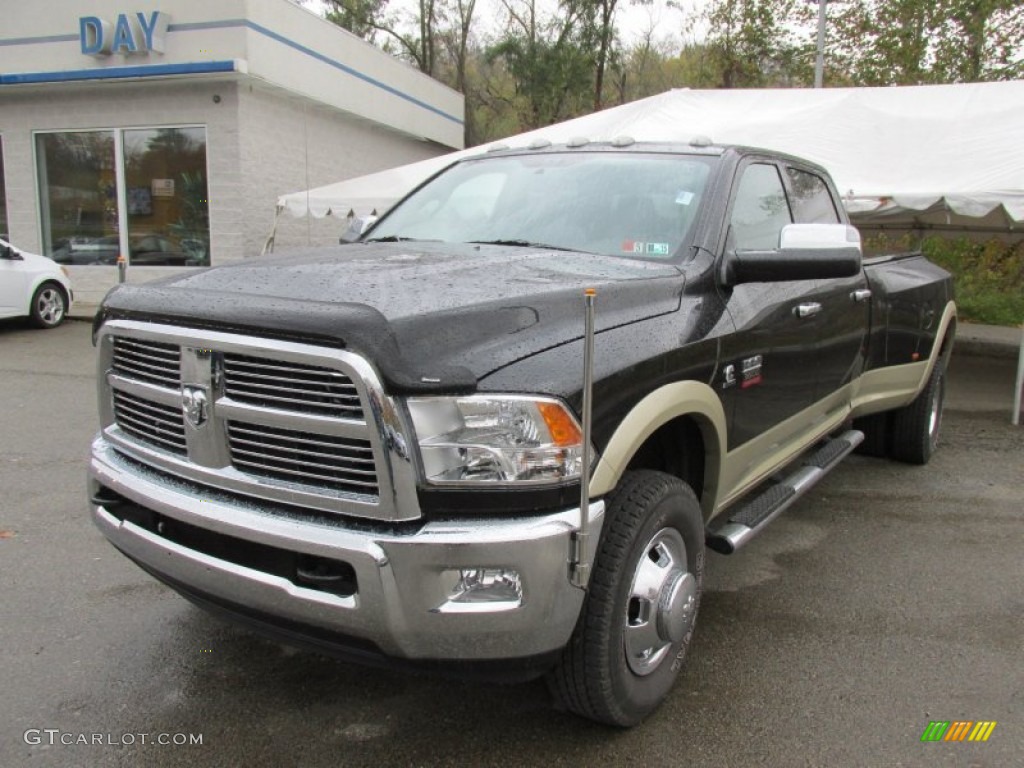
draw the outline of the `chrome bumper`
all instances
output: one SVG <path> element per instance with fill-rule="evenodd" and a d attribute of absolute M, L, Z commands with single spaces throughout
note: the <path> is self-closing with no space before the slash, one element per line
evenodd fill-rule
<path fill-rule="evenodd" d="M 585 592 L 570 584 L 568 566 L 571 535 L 580 522 L 579 508 L 536 517 L 427 523 L 409 535 L 370 533 L 276 516 L 255 503 L 242 505 L 229 497 L 197 498 L 190 489 L 128 463 L 100 436 L 93 443 L 90 467 L 91 485 L 103 485 L 134 503 L 170 518 L 213 532 L 307 555 L 345 561 L 354 568 L 358 588 L 352 596 L 337 595 L 298 585 L 282 577 L 229 562 L 183 546 L 110 513 L 103 505 L 91 505 L 95 524 L 118 549 L 153 572 L 189 590 L 241 606 L 289 624 L 301 624 L 372 642 L 386 655 L 404 659 L 477 661 L 524 658 L 555 651 L 568 641 L 578 617 Z M 452 604 L 453 572 L 461 568 L 501 568 L 518 571 L 522 586 L 521 602 Z M 600 530 L 605 505 L 600 501 L 590 504 L 588 517 L 594 530 Z M 585 557 L 593 559 L 597 536 Z"/>

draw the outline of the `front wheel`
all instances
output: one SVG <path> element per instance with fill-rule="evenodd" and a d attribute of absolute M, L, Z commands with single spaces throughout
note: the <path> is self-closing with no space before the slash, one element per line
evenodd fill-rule
<path fill-rule="evenodd" d="M 606 521 L 580 619 L 557 667 L 548 675 L 549 688 L 565 708 L 590 719 L 618 726 L 632 726 L 643 720 L 664 700 L 677 677 L 693 633 L 703 585 L 705 553 L 703 521 L 699 504 L 691 489 L 679 479 L 660 472 L 644 470 L 628 472 L 609 499 Z"/>
<path fill-rule="evenodd" d="M 67 299 L 63 289 L 54 283 L 44 283 L 36 291 L 32 298 L 30 312 L 30 321 L 37 327 L 47 329 L 59 326 L 65 318 L 67 310 Z"/>

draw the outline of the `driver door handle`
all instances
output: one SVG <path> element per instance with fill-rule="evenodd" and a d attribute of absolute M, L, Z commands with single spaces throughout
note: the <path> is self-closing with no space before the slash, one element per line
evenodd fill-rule
<path fill-rule="evenodd" d="M 859 289 L 852 292 L 851 297 L 854 301 L 859 303 L 870 299 L 872 295 L 872 291 L 869 289 Z"/>
<path fill-rule="evenodd" d="M 814 316 L 820 313 L 822 306 L 820 303 L 814 302 L 800 303 L 794 310 L 797 317 L 802 319 Z"/>

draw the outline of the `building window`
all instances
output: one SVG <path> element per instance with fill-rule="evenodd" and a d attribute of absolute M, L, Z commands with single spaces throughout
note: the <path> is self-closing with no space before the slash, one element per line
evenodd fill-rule
<path fill-rule="evenodd" d="M 135 265 L 200 266 L 209 264 L 209 219 L 207 194 L 205 129 L 182 128 L 132 129 L 123 132 L 128 235 L 130 247 L 130 262 Z"/>
<path fill-rule="evenodd" d="M 199 127 L 164 128 L 66 132 L 36 134 L 43 250 L 61 264 L 115 264 L 119 254 L 126 254 L 129 263 L 138 266 L 207 266 L 210 262 L 209 214 L 207 188 L 205 128 Z"/>
<path fill-rule="evenodd" d="M 9 234 L 6 204 L 4 163 L 3 160 L 3 146 L 2 137 L 0 137 L 0 239 L 10 242 Z"/>
<path fill-rule="evenodd" d="M 37 135 L 37 156 L 44 252 L 59 262 L 71 264 L 115 264 L 119 249 L 114 135 L 112 131 L 82 132 L 43 134 Z"/>

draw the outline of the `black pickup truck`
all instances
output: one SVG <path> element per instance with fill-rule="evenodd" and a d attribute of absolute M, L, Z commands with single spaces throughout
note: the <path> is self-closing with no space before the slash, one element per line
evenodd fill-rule
<path fill-rule="evenodd" d="M 956 323 L 950 276 L 917 253 L 866 260 L 827 172 L 811 163 L 761 150 L 705 144 L 642 144 L 624 140 L 494 151 L 456 163 L 412 192 L 352 244 L 269 257 L 112 291 L 96 317 L 100 430 L 91 448 L 90 503 L 95 523 L 116 548 L 192 601 L 284 639 L 362 660 L 498 676 L 546 675 L 561 706 L 604 723 L 638 724 L 668 694 L 692 638 L 702 590 L 706 547 L 727 554 L 740 547 L 854 449 L 923 465 L 938 442 L 946 367 Z"/>

